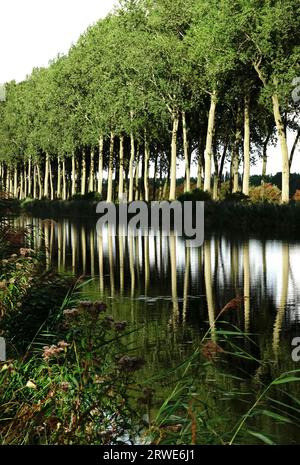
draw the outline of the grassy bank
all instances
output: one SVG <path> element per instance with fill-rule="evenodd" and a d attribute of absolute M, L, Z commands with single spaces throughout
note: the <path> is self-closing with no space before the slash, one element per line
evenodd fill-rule
<path fill-rule="evenodd" d="M 210 200 L 205 202 L 205 226 L 206 232 L 218 232 L 234 234 L 255 234 L 264 237 L 264 236 L 273 237 L 285 236 L 297 238 L 300 226 L 300 203 L 294 201 L 286 205 L 281 205 L 277 203 L 267 202 L 248 202 L 243 201 L 227 200 L 216 202 Z M 42 218 L 58 218 L 62 217 L 79 218 L 97 218 L 96 209 L 97 201 L 77 200 L 62 201 L 58 200 L 51 201 L 45 200 L 35 200 L 33 201 L 25 201 L 21 203 L 14 203 L 14 209 L 10 211 L 22 212 Z"/>

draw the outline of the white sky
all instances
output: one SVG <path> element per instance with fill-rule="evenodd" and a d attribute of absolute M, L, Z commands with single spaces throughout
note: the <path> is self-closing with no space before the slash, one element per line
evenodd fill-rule
<path fill-rule="evenodd" d="M 20 82 L 30 73 L 33 67 L 47 66 L 49 60 L 55 58 L 58 53 L 66 53 L 72 44 L 76 42 L 80 35 L 86 30 L 88 26 L 107 14 L 114 6 L 117 0 L 0 0 L 0 84 L 14 79 Z M 281 159 L 279 150 L 270 147 L 270 158 L 268 164 L 268 172 L 275 173 L 281 170 Z M 300 171 L 299 159 L 299 148 L 294 158 L 293 171 Z M 261 173 L 261 162 L 251 169 L 252 174 Z M 178 175 L 183 175 L 183 164 L 180 163 Z M 192 175 L 196 175 L 195 167 L 192 171 Z"/>
<path fill-rule="evenodd" d="M 107 14 L 116 2 L 112 0 L 0 0 L 0 82 L 6 82 L 13 79 L 22 80 L 30 73 L 33 67 L 44 66 L 59 53 L 67 52 L 72 43 L 76 42 L 80 35 L 86 30 L 88 26 Z"/>

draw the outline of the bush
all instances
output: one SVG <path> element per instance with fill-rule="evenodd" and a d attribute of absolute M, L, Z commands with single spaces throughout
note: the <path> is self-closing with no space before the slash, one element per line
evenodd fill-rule
<path fill-rule="evenodd" d="M 237 192 L 235 193 L 227 193 L 224 200 L 227 201 L 237 202 L 248 201 L 249 199 L 249 197 L 241 192 Z"/>
<path fill-rule="evenodd" d="M 187 192 L 183 194 L 178 197 L 178 201 L 182 202 L 187 201 L 207 201 L 211 200 L 211 194 L 207 192 L 197 188 L 192 191 L 188 192 Z"/>
<path fill-rule="evenodd" d="M 101 201 L 102 199 L 102 195 L 97 192 L 89 192 L 83 195 L 79 194 L 74 194 L 71 198 L 71 200 L 78 200 L 97 201 Z"/>
<path fill-rule="evenodd" d="M 272 183 L 265 183 L 260 186 L 256 187 L 251 187 L 249 196 L 251 201 L 254 202 L 261 202 L 276 203 L 280 202 L 281 198 L 281 193 L 280 189 L 276 186 L 271 184 Z"/>
<path fill-rule="evenodd" d="M 300 201 L 300 190 L 298 189 L 297 189 L 293 197 L 293 200 L 298 201 Z"/>

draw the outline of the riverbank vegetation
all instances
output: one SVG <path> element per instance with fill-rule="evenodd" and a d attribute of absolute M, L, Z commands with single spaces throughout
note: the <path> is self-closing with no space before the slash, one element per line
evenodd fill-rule
<path fill-rule="evenodd" d="M 208 192 L 215 200 L 221 197 L 221 183 L 229 179 L 229 192 L 249 195 L 250 166 L 263 159 L 262 179 L 266 179 L 268 151 L 277 142 L 282 163 L 280 200 L 286 204 L 295 193 L 290 191 L 289 179 L 300 135 L 296 79 L 299 74 L 299 5 L 292 1 L 261 2 L 257 0 L 237 1 L 175 0 L 122 0 L 113 13 L 89 28 L 67 54 L 55 58 L 47 68 L 36 69 L 21 83 L 11 82 L 6 84 L 6 101 L 0 103 L 0 177 L 3 190 L 16 198 L 63 199 L 96 191 L 108 201 L 121 199 L 125 192 L 128 199 L 176 199 L 177 162 L 183 160 L 185 168 L 184 192 L 191 191 L 191 165 L 197 164 L 196 187 Z M 150 167 L 154 174 L 154 180 L 150 190 Z M 292 137 L 292 145 L 288 147 L 287 134 Z M 228 173 L 224 173 L 226 162 L 231 167 Z M 104 172 L 108 178 L 104 184 Z"/>

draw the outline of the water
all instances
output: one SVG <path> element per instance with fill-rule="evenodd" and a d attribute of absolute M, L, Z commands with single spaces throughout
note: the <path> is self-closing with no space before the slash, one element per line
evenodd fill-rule
<path fill-rule="evenodd" d="M 157 236 L 126 238 L 106 234 L 102 237 L 97 237 L 94 220 L 89 223 L 71 219 L 45 220 L 23 216 L 15 220 L 17 226 L 32 226 L 34 247 L 44 249 L 46 253 L 46 266 L 78 276 L 82 275 L 93 278 L 83 290 L 85 297 L 104 300 L 108 305 L 110 313 L 118 320 L 126 320 L 140 330 L 129 337 L 128 346 L 144 357 L 147 362 L 139 377 L 144 380 L 176 366 L 198 347 L 201 338 L 210 325 L 214 329 L 216 316 L 232 298 L 245 296 L 245 300 L 237 307 L 225 312 L 223 319 L 251 335 L 257 346 L 250 348 L 257 359 L 270 360 L 283 371 L 300 368 L 300 364 L 294 363 L 291 357 L 293 337 L 300 336 L 300 283 L 298 270 L 300 261 L 300 242 L 295 242 L 250 238 L 245 239 L 220 236 L 208 237 L 201 248 L 189 249 L 182 238 Z M 299 432 L 287 426 L 283 437 L 276 439 L 282 442 L 300 441 Z M 162 382 L 156 403 L 163 399 L 168 387 Z M 256 365 L 248 367 L 252 376 L 256 375 Z M 271 424 L 262 426 L 274 434 L 274 429 Z M 298 382 L 293 392 L 299 390 Z"/>

